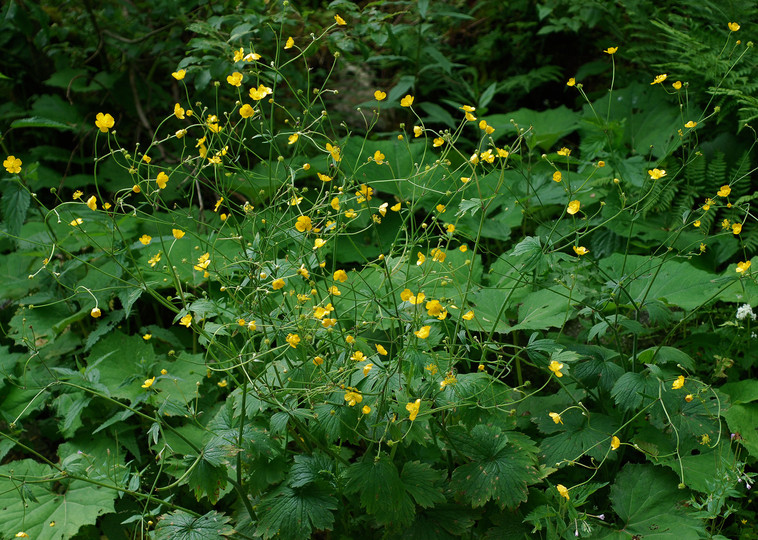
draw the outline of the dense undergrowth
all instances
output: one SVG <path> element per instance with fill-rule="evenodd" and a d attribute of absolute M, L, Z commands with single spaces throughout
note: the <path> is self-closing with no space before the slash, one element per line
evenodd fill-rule
<path fill-rule="evenodd" d="M 158 2 L 149 19 L 136 4 L 71 9 L 10 3 L 3 22 L 35 46 L 29 49 L 8 38 L 14 72 L 1 82 L 13 96 L 0 110 L 4 156 L 0 364 L 0 534 L 5 538 L 489 538 L 756 538 L 755 483 L 758 401 L 756 329 L 758 228 L 755 217 L 755 67 L 750 2 L 725 12 L 709 2 L 685 18 L 683 2 L 663 13 L 647 3 L 515 2 L 506 21 L 499 2 L 347 2 L 210 6 L 188 2 L 182 18 L 172 19 L 172 2 Z M 559 43 L 574 32 L 582 37 L 581 55 L 566 56 Z M 41 63 L 44 56 L 52 73 L 34 95 Z"/>

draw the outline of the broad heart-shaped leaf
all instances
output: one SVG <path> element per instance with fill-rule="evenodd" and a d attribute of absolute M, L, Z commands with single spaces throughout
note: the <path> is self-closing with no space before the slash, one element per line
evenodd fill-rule
<path fill-rule="evenodd" d="M 627 464 L 618 475 L 611 489 L 610 498 L 614 509 L 622 523 L 618 524 L 619 532 L 623 531 L 623 539 L 638 535 L 646 540 L 693 540 L 707 537 L 705 529 L 700 520 L 696 519 L 684 504 L 689 498 L 689 491 L 678 489 L 679 480 L 675 474 L 649 465 Z"/>
<path fill-rule="evenodd" d="M 360 492 L 361 506 L 381 524 L 392 524 L 398 526 L 406 525 L 412 520 L 415 513 L 414 505 L 402 481 L 395 465 L 387 454 L 381 454 L 377 459 L 364 459 L 351 465 L 345 472 L 346 483 L 345 488 L 346 495 Z"/>
<path fill-rule="evenodd" d="M 155 530 L 155 540 L 217 540 L 222 537 L 231 535 L 235 532 L 232 527 L 228 525 L 230 518 L 212 510 L 205 515 L 197 517 L 180 510 L 161 516 Z"/>
<path fill-rule="evenodd" d="M 267 540 L 276 536 L 285 540 L 298 540 L 311 537 L 312 530 L 330 530 L 334 521 L 333 511 L 338 508 L 337 500 L 331 496 L 329 490 L 317 485 L 310 485 L 304 488 L 292 488 L 288 486 L 282 486 L 264 499 L 260 506 L 261 510 L 256 534 Z"/>
<path fill-rule="evenodd" d="M 198 500 L 205 496 L 214 504 L 218 499 L 220 493 L 227 485 L 227 457 L 230 453 L 230 448 L 224 439 L 214 438 L 204 445 L 200 456 L 186 455 L 185 462 L 189 468 L 197 461 L 188 478 L 189 487 L 193 489 Z"/>
<path fill-rule="evenodd" d="M 8 537 L 20 531 L 24 532 L 36 540 L 58 540 L 72 538 L 82 526 L 94 524 L 99 516 L 114 511 L 114 501 L 118 492 L 100 486 L 96 486 L 84 481 L 64 479 L 53 469 L 47 465 L 29 459 L 21 461 L 15 461 L 0 467 L 0 507 L 2 511 L 2 537 Z M 21 496 L 25 493 L 25 501 Z M 43 482 L 49 478 L 50 482 Z"/>
<path fill-rule="evenodd" d="M 451 488 L 460 493 L 465 501 L 470 503 L 474 508 L 482 506 L 492 500 L 502 508 L 515 506 L 527 499 L 527 486 L 538 481 L 534 448 L 525 436 L 515 432 L 503 432 L 499 427 L 488 425 L 478 425 L 469 432 L 461 427 L 454 427 L 449 430 L 449 443 L 456 452 L 464 455 L 472 461 L 455 469 L 451 479 Z"/>
<path fill-rule="evenodd" d="M 652 377 L 648 371 L 642 373 L 626 372 L 616 382 L 613 387 L 611 394 L 618 406 L 624 410 L 631 410 L 636 408 L 644 402 L 647 403 L 652 399 L 657 398 L 658 392 L 659 381 Z"/>

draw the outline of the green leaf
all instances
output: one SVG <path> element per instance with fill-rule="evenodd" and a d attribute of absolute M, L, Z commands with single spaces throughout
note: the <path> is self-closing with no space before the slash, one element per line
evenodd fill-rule
<path fill-rule="evenodd" d="M 536 111 L 524 108 L 511 113 L 488 116 L 486 121 L 496 129 L 496 138 L 516 132 L 516 127 L 511 123 L 512 119 L 518 127 L 527 130 L 525 137 L 528 145 L 532 148 L 539 147 L 545 151 L 550 151 L 555 145 L 559 138 L 566 136 L 579 128 L 580 115 L 564 106 L 543 111 Z"/>
<path fill-rule="evenodd" d="M 346 482 L 345 489 L 346 494 L 360 493 L 361 506 L 366 509 L 367 513 L 375 516 L 376 521 L 381 524 L 407 525 L 413 518 L 415 511 L 413 504 L 398 473 L 396 466 L 387 455 L 383 454 L 375 459 L 365 459 L 355 463 L 348 468 L 345 473 Z"/>
<path fill-rule="evenodd" d="M 687 354 L 679 349 L 667 346 L 655 347 L 647 349 L 639 353 L 638 361 L 643 364 L 654 363 L 660 365 L 670 363 L 677 365 L 681 365 L 684 369 L 691 371 L 695 370 L 694 360 Z"/>
<path fill-rule="evenodd" d="M 663 540 L 691 540 L 708 537 L 702 524 L 685 505 L 690 500 L 689 491 L 677 489 L 679 481 L 675 474 L 647 465 L 627 464 L 618 475 L 611 489 L 610 498 L 615 511 L 622 522 L 618 526 L 625 534 L 625 538 L 637 535 L 646 539 Z"/>
<path fill-rule="evenodd" d="M 230 536 L 234 533 L 234 529 L 229 525 L 230 518 L 218 512 L 212 511 L 198 517 L 179 510 L 169 514 L 165 514 L 160 517 L 155 530 L 155 540 L 217 540 L 221 537 Z"/>
<path fill-rule="evenodd" d="M 617 380 L 612 389 L 611 394 L 618 406 L 622 409 L 628 411 L 639 407 L 643 402 L 643 400 L 647 401 L 653 397 L 657 397 L 658 386 L 659 382 L 649 376 L 649 371 L 644 373 L 637 373 L 629 372 L 625 373 Z"/>
<path fill-rule="evenodd" d="M 446 501 L 439 486 L 446 476 L 444 472 L 433 469 L 429 464 L 416 461 L 411 462 L 406 462 L 401 473 L 401 478 L 407 491 L 413 498 L 417 504 L 425 508 L 429 508 Z"/>
<path fill-rule="evenodd" d="M 23 531 L 36 540 L 57 540 L 74 537 L 82 526 L 95 524 L 99 516 L 114 511 L 114 501 L 118 492 L 100 486 L 96 486 L 84 481 L 66 479 L 49 466 L 28 459 L 9 463 L 0 467 L 0 506 L 2 510 L 3 535 Z M 26 491 L 25 501 L 20 495 Z"/>
<path fill-rule="evenodd" d="M 739 434 L 738 440 L 748 451 L 752 457 L 758 459 L 758 430 L 756 430 L 755 419 L 758 418 L 758 403 L 734 404 L 723 414 L 729 426 L 731 432 Z"/>
<path fill-rule="evenodd" d="M 215 504 L 219 497 L 220 493 L 227 485 L 227 458 L 230 454 L 230 448 L 223 439 L 215 438 L 204 445 L 199 457 L 191 454 L 187 455 L 184 460 L 187 466 L 194 466 L 188 478 L 188 485 L 193 489 L 198 502 L 203 496 L 207 496 L 211 503 Z"/>
<path fill-rule="evenodd" d="M 261 506 L 260 518 L 256 532 L 256 536 L 261 535 L 265 540 L 275 537 L 296 540 L 311 537 L 312 530 L 331 530 L 334 520 L 333 511 L 338 508 L 337 500 L 331 496 L 330 491 L 317 485 L 309 485 L 308 487 L 295 489 L 288 486 L 282 486 L 262 501 Z"/>
<path fill-rule="evenodd" d="M 562 433 L 545 438 L 540 446 L 543 462 L 551 467 L 562 467 L 577 461 L 585 454 L 599 461 L 604 457 L 610 447 L 611 437 L 617 428 L 617 423 L 611 418 L 601 414 L 592 414 L 590 418 L 577 414 L 562 414 L 566 430 Z M 546 421 L 547 413 L 540 420 Z"/>
<path fill-rule="evenodd" d="M 450 486 L 475 508 L 485 505 L 491 499 L 502 508 L 508 507 L 512 508 L 527 500 L 527 486 L 537 482 L 536 461 L 531 445 L 509 444 L 509 436 L 515 437 L 517 441 L 528 440 L 525 436 L 510 432 L 503 432 L 499 427 L 488 425 L 478 425 L 469 432 L 462 428 L 450 429 L 449 434 L 450 444 L 454 450 L 466 456 L 471 462 L 460 466 L 453 471 Z"/>
<path fill-rule="evenodd" d="M 294 462 L 290 471 L 289 483 L 290 487 L 297 488 L 325 479 L 331 479 L 333 474 L 334 464 L 333 460 L 322 453 L 318 452 L 310 456 L 299 454 L 294 457 Z"/>
<path fill-rule="evenodd" d="M 723 392 L 729 395 L 732 404 L 749 403 L 754 401 L 758 401 L 758 380 L 752 379 L 725 384 L 719 388 L 719 391 Z"/>
<path fill-rule="evenodd" d="M 11 123 L 11 128 L 51 128 L 71 131 L 71 130 L 75 129 L 71 126 L 62 122 L 41 116 L 35 116 L 16 120 Z"/>
<path fill-rule="evenodd" d="M 29 207 L 31 197 L 28 191 L 23 185 L 18 182 L 9 182 L 3 192 L 1 204 L 4 225 L 8 234 L 13 237 L 18 237 L 25 219 L 27 211 Z"/>

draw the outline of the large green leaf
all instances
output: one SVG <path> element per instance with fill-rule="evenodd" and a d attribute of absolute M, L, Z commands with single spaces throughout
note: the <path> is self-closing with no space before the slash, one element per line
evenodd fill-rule
<path fill-rule="evenodd" d="M 230 518 L 218 512 L 211 511 L 202 516 L 194 516 L 180 510 L 160 517 L 155 529 L 156 535 L 156 540 L 217 540 L 222 537 L 230 536 L 235 532 L 229 524 Z"/>
<path fill-rule="evenodd" d="M 330 491 L 317 485 L 311 485 L 304 488 L 292 488 L 288 486 L 282 486 L 264 500 L 260 505 L 261 509 L 256 535 L 262 536 L 265 540 L 276 537 L 288 540 L 297 540 L 311 537 L 311 533 L 315 530 L 330 530 L 334 521 L 333 511 L 338 508 L 337 500 L 331 496 Z"/>
<path fill-rule="evenodd" d="M 565 414 L 563 418 L 566 430 L 561 433 L 545 438 L 540 446 L 542 460 L 548 467 L 560 467 L 569 465 L 578 460 L 585 454 L 600 462 L 607 453 L 613 433 L 617 430 L 618 424 L 612 418 L 599 414 L 592 414 L 589 418 L 579 414 Z M 547 414 L 542 416 L 542 421 L 547 421 Z"/>
<path fill-rule="evenodd" d="M 345 494 L 360 493 L 361 506 L 381 524 L 389 524 L 400 525 L 407 524 L 412 520 L 415 513 L 413 502 L 408 494 L 395 465 L 387 455 L 383 454 L 375 459 L 365 459 L 354 464 L 348 468 L 345 474 L 346 479 Z"/>
<path fill-rule="evenodd" d="M 618 475 L 611 489 L 610 500 L 620 521 L 616 526 L 616 530 L 599 536 L 603 538 L 630 538 L 638 534 L 640 538 L 659 540 L 694 540 L 707 537 L 706 532 L 701 522 L 695 518 L 687 505 L 689 498 L 689 491 L 677 489 L 679 481 L 675 474 L 648 465 L 627 464 Z"/>
<path fill-rule="evenodd" d="M 19 182 L 10 182 L 5 185 L 2 195 L 1 205 L 2 209 L 3 221 L 7 233 L 13 237 L 17 237 L 21 231 L 30 202 L 31 197 L 28 190 L 23 187 Z"/>
<path fill-rule="evenodd" d="M 723 415 L 727 421 L 731 432 L 739 434 L 738 440 L 748 451 L 753 458 L 758 458 L 758 430 L 756 430 L 756 418 L 758 418 L 758 403 L 744 403 L 732 405 Z"/>
<path fill-rule="evenodd" d="M 450 486 L 475 508 L 484 505 L 492 499 L 500 508 L 514 507 L 527 499 L 527 486 L 537 482 L 536 462 L 533 447 L 526 437 L 515 432 L 503 432 L 499 427 L 488 425 L 478 425 L 469 432 L 461 427 L 449 430 L 449 443 L 454 451 L 467 457 L 471 461 L 454 469 Z"/>
<path fill-rule="evenodd" d="M 72 538 L 82 526 L 94 524 L 100 515 L 114 511 L 114 501 L 118 492 L 80 480 L 71 480 L 62 476 L 49 466 L 28 459 L 21 461 L 16 461 L 0 467 L 0 508 L 2 508 L 2 536 L 6 538 L 22 531 L 36 540 L 58 540 Z"/>
<path fill-rule="evenodd" d="M 516 133 L 516 127 L 526 130 L 525 139 L 531 148 L 538 147 L 545 151 L 550 151 L 558 139 L 571 133 L 579 127 L 579 114 L 572 111 L 564 106 L 543 111 L 536 111 L 524 108 L 507 114 L 492 115 L 487 117 L 487 122 L 496 129 L 495 135 L 496 139 L 502 135 Z"/>

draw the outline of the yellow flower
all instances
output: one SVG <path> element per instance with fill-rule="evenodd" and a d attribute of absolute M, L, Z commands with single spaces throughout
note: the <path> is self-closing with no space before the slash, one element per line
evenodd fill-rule
<path fill-rule="evenodd" d="M 438 319 L 443 320 L 445 319 L 448 313 L 444 307 L 437 299 L 431 300 L 426 303 L 425 307 L 429 316 L 437 317 Z"/>
<path fill-rule="evenodd" d="M 380 90 L 376 90 L 374 93 L 374 96 L 377 101 L 381 101 L 385 99 L 387 95 L 386 93 Z"/>
<path fill-rule="evenodd" d="M 79 190 L 76 190 L 72 195 L 72 199 L 74 200 L 81 199 L 82 195 L 83 197 L 83 192 Z"/>
<path fill-rule="evenodd" d="M 249 92 L 249 96 L 255 101 L 259 101 L 263 99 L 267 96 L 273 93 L 273 90 L 269 87 L 267 87 L 261 84 L 256 88 L 251 88 Z"/>
<path fill-rule="evenodd" d="M 573 250 L 577 255 L 581 256 L 586 254 L 590 252 L 589 251 L 586 247 L 582 246 L 573 246 Z"/>
<path fill-rule="evenodd" d="M 362 409 L 362 413 L 365 415 L 369 414 L 371 411 L 371 407 L 367 405 L 364 405 Z"/>
<path fill-rule="evenodd" d="M 468 246 L 464 244 L 457 248 L 463 253 L 467 251 L 468 250 Z"/>
<path fill-rule="evenodd" d="M 495 130 L 496 129 L 491 126 L 489 126 L 485 120 L 481 120 L 479 123 L 479 128 L 484 131 L 485 131 L 486 134 L 492 134 Z"/>
<path fill-rule="evenodd" d="M 338 146 L 333 146 L 329 143 L 327 143 L 326 146 L 326 150 L 330 153 L 332 158 L 337 162 L 340 162 L 341 160 L 340 150 Z"/>
<path fill-rule="evenodd" d="M 150 164 L 152 160 L 152 158 L 148 155 L 146 154 L 142 156 L 142 161 L 143 161 L 148 164 Z"/>
<path fill-rule="evenodd" d="M 687 394 L 684 399 L 685 399 L 686 402 L 689 403 L 693 400 L 693 395 L 691 394 Z"/>
<path fill-rule="evenodd" d="M 301 340 L 298 334 L 288 334 L 286 338 L 287 343 L 293 348 L 296 348 L 297 346 Z"/>
<path fill-rule="evenodd" d="M 556 487 L 557 491 L 559 492 L 560 496 L 564 497 L 566 500 L 570 500 L 569 492 L 567 488 L 561 484 L 558 484 Z"/>
<path fill-rule="evenodd" d="M 400 103 L 402 107 L 411 107 L 414 101 L 414 97 L 410 95 L 407 95 L 401 99 Z"/>
<path fill-rule="evenodd" d="M 243 104 L 239 111 L 239 112 L 242 118 L 248 118 L 252 117 L 255 113 L 255 111 L 252 106 L 248 104 Z"/>
<path fill-rule="evenodd" d="M 296 143 L 299 137 L 299 135 L 300 134 L 296 133 L 291 135 L 288 137 L 288 145 L 291 145 Z"/>
<path fill-rule="evenodd" d="M 445 140 L 439 137 L 433 140 L 433 147 L 439 147 L 443 145 Z"/>
<path fill-rule="evenodd" d="M 147 333 L 141 337 L 143 337 L 143 340 L 148 341 L 152 338 L 152 335 L 149 333 Z"/>
<path fill-rule="evenodd" d="M 18 174 L 21 170 L 22 161 L 18 158 L 10 154 L 3 163 L 3 165 L 9 174 Z"/>
<path fill-rule="evenodd" d="M 313 363 L 317 366 L 322 365 L 324 361 L 323 357 L 317 356 L 313 359 Z"/>
<path fill-rule="evenodd" d="M 666 74 L 660 74 L 655 77 L 653 82 L 649 83 L 652 85 L 658 84 L 663 82 L 666 80 L 667 76 Z"/>
<path fill-rule="evenodd" d="M 702 253 L 706 251 L 707 247 L 704 243 L 700 243 L 699 249 L 700 253 Z"/>
<path fill-rule="evenodd" d="M 386 201 L 385 203 L 383 203 L 379 206 L 378 210 L 382 217 L 383 217 L 386 215 L 387 209 L 389 205 Z"/>
<path fill-rule="evenodd" d="M 550 371 L 551 371 L 559 378 L 563 377 L 563 372 L 562 374 L 561 370 L 564 366 L 563 364 L 554 360 L 552 360 L 549 365 L 548 367 Z"/>
<path fill-rule="evenodd" d="M 25 532 L 23 531 L 19 531 L 21 532 L 16 533 L 15 537 L 18 538 L 29 538 L 29 535 Z M 52 523 L 54 523 L 53 521 Z"/>
<path fill-rule="evenodd" d="M 186 129 L 180 129 L 179 131 L 178 129 L 175 133 L 176 138 L 180 139 L 184 137 L 186 135 L 187 131 Z"/>
<path fill-rule="evenodd" d="M 255 320 L 251 320 L 247 325 L 248 329 L 251 331 L 255 331 L 257 328 L 257 324 Z"/>
<path fill-rule="evenodd" d="M 237 87 L 240 87 L 242 83 L 243 75 L 243 74 L 239 72 L 235 72 L 225 78 L 230 85 Z"/>
<path fill-rule="evenodd" d="M 340 292 L 339 288 L 335 285 L 332 286 L 328 288 L 328 293 L 334 296 L 340 296 L 341 294 L 341 290 Z"/>
<path fill-rule="evenodd" d="M 148 389 L 152 386 L 154 382 L 156 377 L 151 377 L 153 378 L 147 379 L 143 382 L 145 383 L 141 386 L 143 389 Z"/>
<path fill-rule="evenodd" d="M 345 339 L 346 343 L 351 344 L 355 343 L 355 339 L 352 335 L 348 335 Z"/>
<path fill-rule="evenodd" d="M 421 401 L 421 399 L 417 399 L 415 402 L 406 404 L 406 409 L 409 413 L 409 419 L 414 422 L 419 412 Z"/>
<path fill-rule="evenodd" d="M 151 267 L 155 267 L 157 263 L 161 260 L 161 253 L 159 252 L 148 260 L 148 264 L 149 263 Z"/>
<path fill-rule="evenodd" d="M 470 310 L 469 311 L 461 316 L 463 320 L 472 320 L 474 317 L 474 312 Z"/>
<path fill-rule="evenodd" d="M 362 402 L 362 395 L 356 390 L 351 390 L 349 388 L 344 397 L 344 400 L 348 402 L 348 405 L 352 407 L 358 403 Z"/>
<path fill-rule="evenodd" d="M 272 282 L 272 286 L 273 290 L 277 290 L 282 289 L 285 285 L 285 280 L 281 278 L 278 278 Z"/>
<path fill-rule="evenodd" d="M 177 80 L 181 80 L 185 77 L 186 73 L 186 69 L 181 69 L 177 71 L 172 73 L 172 77 L 176 79 Z"/>
<path fill-rule="evenodd" d="M 611 440 L 611 448 L 613 451 L 617 450 L 620 446 L 620 441 L 617 436 L 613 436 Z"/>
<path fill-rule="evenodd" d="M 222 388 L 226 387 L 228 383 L 227 383 L 226 379 L 225 379 L 221 381 L 216 384 L 221 388 Z"/>
<path fill-rule="evenodd" d="M 343 26 L 347 24 L 345 20 L 339 15 L 338 14 L 333 16 L 337 24 L 341 26 Z"/>
<path fill-rule="evenodd" d="M 738 23 L 734 22 L 729 22 L 728 25 L 728 27 L 731 32 L 735 32 L 739 30 L 740 29 L 740 25 Z"/>
<path fill-rule="evenodd" d="M 93 307 L 90 313 L 91 317 L 95 318 L 99 318 L 101 315 L 101 310 L 97 307 Z"/>
<path fill-rule="evenodd" d="M 333 275 L 333 279 L 336 281 L 343 282 L 347 281 L 348 277 L 345 271 L 341 269 L 336 271 L 335 271 Z"/>
<path fill-rule="evenodd" d="M 164 172 L 160 172 L 157 177 L 156 180 L 157 186 L 158 184 L 159 189 L 165 189 L 169 178 Z"/>
<path fill-rule="evenodd" d="M 423 128 L 419 126 L 414 126 L 413 129 L 414 135 L 416 138 L 422 135 L 423 133 Z"/>
<path fill-rule="evenodd" d="M 554 421 L 555 424 L 563 424 L 562 418 L 560 414 L 554 412 L 550 412 L 549 414 L 550 418 Z"/>
<path fill-rule="evenodd" d="M 109 129 L 113 127 L 115 122 L 113 117 L 109 114 L 98 113 L 96 116 L 95 126 L 99 128 L 101 132 L 105 133 L 109 131 Z"/>
<path fill-rule="evenodd" d="M 677 81 L 673 83 L 672 82 L 672 87 L 676 90 L 680 90 L 682 86 L 682 85 L 681 81 Z"/>
<path fill-rule="evenodd" d="M 479 364 L 477 368 L 478 370 L 478 371 L 482 372 L 486 369 L 484 364 Z"/>
<path fill-rule="evenodd" d="M 417 266 L 420 266 L 425 262 L 426 258 L 421 252 L 418 252 L 418 259 L 416 263 Z"/>
<path fill-rule="evenodd" d="M 307 216 L 299 216 L 296 223 L 295 228 L 300 232 L 304 232 L 312 230 L 312 224 L 311 219 Z"/>
<path fill-rule="evenodd" d="M 137 194 L 141 192 L 141 188 L 139 185 L 135 184 L 134 186 L 133 184 L 132 191 Z"/>
<path fill-rule="evenodd" d="M 648 170 L 648 174 L 649 174 L 652 180 L 657 180 L 667 175 L 665 170 L 654 168 L 656 169 Z"/>
<path fill-rule="evenodd" d="M 350 358 L 355 361 L 358 362 L 365 360 L 365 354 L 360 351 L 355 351 L 351 356 Z"/>
<path fill-rule="evenodd" d="M 702 208 L 704 211 L 708 211 L 713 203 L 713 200 L 709 198 L 707 198 Z"/>
<path fill-rule="evenodd" d="M 685 376 L 681 375 L 677 377 L 677 378 L 672 384 L 672 389 L 677 390 L 677 389 L 681 389 L 684 385 L 685 381 Z"/>
<path fill-rule="evenodd" d="M 369 187 L 362 183 L 358 192 L 356 192 L 357 202 L 362 203 L 364 200 L 369 201 L 372 199 L 373 192 L 373 188 Z"/>
<path fill-rule="evenodd" d="M 188 313 L 188 314 L 185 315 L 180 319 L 179 324 L 184 325 L 184 326 L 189 328 L 191 324 L 193 319 L 192 315 Z"/>
<path fill-rule="evenodd" d="M 732 231 L 734 235 L 738 235 L 741 233 L 742 229 L 742 224 L 740 223 L 734 223 L 732 226 Z"/>
<path fill-rule="evenodd" d="M 565 147 L 562 147 L 561 149 L 557 151 L 557 154 L 562 156 L 567 157 L 570 155 L 571 151 L 571 150 Z"/>
<path fill-rule="evenodd" d="M 295 43 L 293 38 L 289 36 L 285 44 L 284 49 L 287 50 L 293 47 L 294 47 Z"/>
<path fill-rule="evenodd" d="M 139 239 L 140 242 L 144 245 L 149 245 L 152 239 L 149 235 L 145 234 L 143 234 Z"/>
<path fill-rule="evenodd" d="M 731 189 L 729 185 L 724 185 L 717 191 L 717 195 L 720 197 L 726 197 L 731 193 Z"/>
<path fill-rule="evenodd" d="M 509 156 L 509 152 L 507 150 L 499 148 L 496 148 L 496 152 L 499 158 L 506 158 Z"/>
<path fill-rule="evenodd" d="M 693 128 L 697 126 L 697 122 L 690 120 L 683 126 L 686 128 Z"/>
<path fill-rule="evenodd" d="M 91 210 L 95 211 L 97 208 L 97 200 L 95 196 L 93 195 L 87 200 L 86 204 Z"/>
<path fill-rule="evenodd" d="M 573 77 L 569 79 L 566 84 L 567 86 L 572 87 L 576 85 L 575 77 L 574 79 Z"/>
<path fill-rule="evenodd" d="M 724 219 L 721 224 L 723 229 L 729 229 L 731 225 L 730 226 L 730 222 L 728 219 Z"/>
<path fill-rule="evenodd" d="M 422 326 L 419 330 L 414 332 L 415 335 L 420 339 L 427 339 L 430 333 L 431 326 L 427 325 L 426 326 Z"/>
<path fill-rule="evenodd" d="M 383 356 L 387 356 L 388 355 L 388 351 L 381 345 L 380 344 L 376 344 L 375 347 L 378 353 Z"/>
<path fill-rule="evenodd" d="M 76 218 L 70 222 L 70 226 L 75 227 L 80 225 L 83 223 L 83 219 L 81 218 Z"/>
<path fill-rule="evenodd" d="M 402 206 L 400 202 L 399 202 L 394 205 L 390 207 L 390 211 L 391 210 L 395 212 L 399 212 Z"/>
<path fill-rule="evenodd" d="M 460 179 L 463 184 L 464 184 L 468 183 L 471 179 L 470 177 L 461 177 Z"/>
<path fill-rule="evenodd" d="M 737 264 L 736 271 L 738 273 L 743 273 L 750 268 L 751 264 L 751 261 L 746 261 L 744 262 L 740 262 Z"/>
<path fill-rule="evenodd" d="M 552 179 L 556 182 L 561 182 L 562 180 L 562 173 L 559 171 L 555 171 L 552 176 Z"/>
<path fill-rule="evenodd" d="M 573 200 L 568 204 L 567 211 L 568 214 L 573 215 L 577 213 L 579 211 L 580 207 L 580 201 L 576 200 Z"/>
<path fill-rule="evenodd" d="M 446 227 L 447 232 L 451 234 L 452 234 L 455 232 L 456 228 L 457 227 L 453 224 L 448 224 Z"/>
<path fill-rule="evenodd" d="M 185 234 L 185 232 L 179 229 L 172 229 L 172 234 L 175 239 L 181 239 Z"/>
<path fill-rule="evenodd" d="M 618 47 L 609 47 L 609 48 L 602 51 L 610 55 L 616 54 L 614 53 L 617 52 L 618 48 Z"/>

